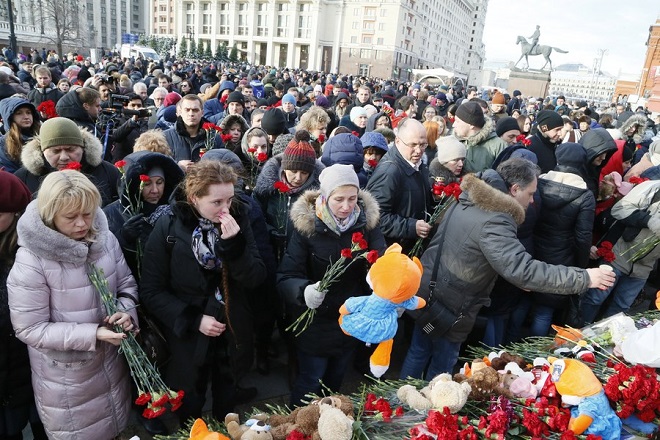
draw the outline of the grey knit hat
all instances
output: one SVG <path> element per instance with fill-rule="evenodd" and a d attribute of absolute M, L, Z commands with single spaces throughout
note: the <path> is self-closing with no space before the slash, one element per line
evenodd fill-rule
<path fill-rule="evenodd" d="M 321 173 L 319 178 L 320 182 L 320 190 L 322 195 L 327 199 L 335 189 L 341 186 L 354 186 L 359 189 L 359 179 L 352 165 L 335 164 L 325 168 Z"/>
<path fill-rule="evenodd" d="M 273 156 L 283 153 L 287 146 L 290 141 L 294 138 L 294 134 L 284 134 L 277 137 L 274 143 L 272 148 L 272 152 Z"/>

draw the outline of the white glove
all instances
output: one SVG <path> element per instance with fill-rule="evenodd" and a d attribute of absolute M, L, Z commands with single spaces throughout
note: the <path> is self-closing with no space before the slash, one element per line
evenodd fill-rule
<path fill-rule="evenodd" d="M 322 303 L 328 291 L 317 291 L 320 282 L 316 282 L 315 284 L 309 285 L 305 288 L 304 293 L 305 302 L 308 308 L 315 309 L 319 307 Z"/>
<path fill-rule="evenodd" d="M 656 236 L 660 236 L 660 215 L 656 215 L 658 214 L 652 216 L 648 222 L 648 227 Z"/>

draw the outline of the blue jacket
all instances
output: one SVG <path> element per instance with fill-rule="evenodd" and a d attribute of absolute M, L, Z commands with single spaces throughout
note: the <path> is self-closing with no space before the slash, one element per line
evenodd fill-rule
<path fill-rule="evenodd" d="M 10 129 L 11 118 L 19 107 L 26 106 L 31 109 L 34 121 L 38 121 L 40 117 L 36 110 L 35 106 L 25 99 L 18 96 L 13 96 L 0 100 L 0 116 L 3 122 L 3 128 L 4 134 L 0 138 L 0 169 L 13 173 L 22 167 L 20 160 L 14 160 L 10 158 L 6 149 L 6 136 Z M 23 146 L 31 139 L 31 136 L 21 135 Z"/>

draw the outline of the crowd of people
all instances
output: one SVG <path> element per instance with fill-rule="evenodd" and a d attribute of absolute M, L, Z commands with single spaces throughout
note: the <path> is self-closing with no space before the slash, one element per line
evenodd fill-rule
<path fill-rule="evenodd" d="M 181 422 L 201 415 L 210 381 L 213 417 L 219 418 L 258 394 L 244 379 L 252 367 L 267 376 L 276 328 L 287 344 L 292 406 L 324 385 L 337 392 L 349 367 L 363 370 L 371 350 L 339 328 L 339 308 L 348 297 L 370 295 L 366 258 L 352 264 L 329 289 L 318 283 L 359 232 L 370 250 L 381 252 L 395 242 L 407 253 L 423 238 L 421 297 L 440 304 L 452 321 L 431 331 L 416 324 L 426 310 L 407 311 L 401 319 L 407 352 L 400 377 L 428 378 L 455 368 L 461 345 L 472 335 L 493 346 L 549 332 L 552 324 L 582 325 L 630 309 L 660 256 L 660 248 L 651 246 L 635 260 L 627 252 L 660 236 L 660 141 L 654 121 L 641 108 L 633 112 L 622 103 L 599 109 L 583 101 L 482 91 L 474 87 L 444 86 L 209 61 L 173 60 L 161 63 L 108 56 L 96 65 L 79 54 L 35 53 L 0 63 L 0 168 L 0 327 L 0 439 L 19 439 L 28 421 L 36 438 L 115 438 L 126 426 L 135 394 L 118 347 L 125 334 L 140 328 L 136 307 L 162 331 L 171 357 L 161 370 L 168 387 L 186 392 L 177 414 Z M 121 311 L 108 317 L 88 275 L 90 264 L 102 268 Z M 434 225 L 428 220 L 439 201 L 437 187 L 459 182 L 462 191 L 453 207 Z M 297 338 L 285 329 L 309 308 L 317 311 L 308 328 Z M 167 433 L 158 419 L 140 419 L 151 434 Z"/>

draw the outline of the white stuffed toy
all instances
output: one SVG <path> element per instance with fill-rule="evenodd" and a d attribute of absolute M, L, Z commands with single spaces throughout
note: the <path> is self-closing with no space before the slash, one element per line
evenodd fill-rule
<path fill-rule="evenodd" d="M 397 396 L 401 402 L 418 411 L 425 411 L 431 409 L 436 409 L 441 410 L 445 407 L 449 408 L 451 413 L 455 413 L 461 410 L 465 404 L 471 391 L 470 385 L 466 382 L 460 383 L 453 381 L 451 375 L 443 373 L 432 380 L 427 387 L 419 391 L 413 385 L 403 385 L 397 392 Z"/>

